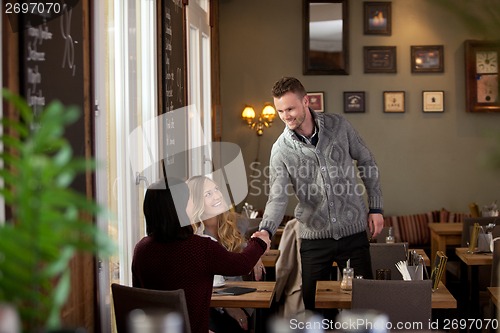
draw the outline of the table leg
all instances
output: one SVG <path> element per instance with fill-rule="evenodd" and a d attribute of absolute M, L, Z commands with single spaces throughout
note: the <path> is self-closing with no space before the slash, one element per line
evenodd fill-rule
<path fill-rule="evenodd" d="M 470 266 L 470 286 L 469 290 L 470 296 L 470 301 L 471 299 L 469 312 L 473 318 L 479 318 L 480 312 L 481 312 L 479 298 L 479 266 Z"/>
<path fill-rule="evenodd" d="M 462 260 L 460 263 L 460 285 L 463 289 L 459 293 L 458 304 L 460 316 L 462 318 L 468 317 L 471 305 L 470 298 L 471 292 L 470 294 L 469 273 L 469 267 Z"/>

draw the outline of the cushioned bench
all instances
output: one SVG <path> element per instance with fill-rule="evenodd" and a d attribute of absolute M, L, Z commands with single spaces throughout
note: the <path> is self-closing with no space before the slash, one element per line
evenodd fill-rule
<path fill-rule="evenodd" d="M 428 227 L 428 223 L 433 222 L 449 223 L 462 222 L 465 217 L 469 217 L 471 215 L 464 213 L 453 213 L 443 209 L 440 210 L 432 211 L 425 213 L 408 215 L 386 216 L 384 226 L 389 226 L 393 227 L 393 233 L 394 237 L 397 242 L 408 242 L 411 249 L 412 248 L 417 248 L 430 249 L 430 232 Z"/>

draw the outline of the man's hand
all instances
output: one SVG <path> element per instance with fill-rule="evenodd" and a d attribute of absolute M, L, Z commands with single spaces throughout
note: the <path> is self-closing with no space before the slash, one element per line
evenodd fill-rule
<path fill-rule="evenodd" d="M 384 219 L 382 214 L 369 214 L 368 217 L 368 224 L 369 228 L 372 238 L 376 237 L 382 231 L 384 223 Z"/>
<path fill-rule="evenodd" d="M 266 253 L 269 251 L 270 247 L 271 241 L 269 237 L 269 233 L 267 231 L 263 230 L 253 233 L 251 237 L 257 237 L 261 239 L 267 244 L 267 248 L 265 252 Z"/>

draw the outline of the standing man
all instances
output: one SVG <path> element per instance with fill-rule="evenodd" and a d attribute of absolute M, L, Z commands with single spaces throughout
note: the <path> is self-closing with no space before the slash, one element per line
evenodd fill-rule
<path fill-rule="evenodd" d="M 336 261 L 341 271 L 346 265 L 348 258 L 355 275 L 361 275 L 367 278 L 372 278 L 371 263 L 367 228 L 373 238 L 380 233 L 384 224 L 382 195 L 380 186 L 378 169 L 373 156 L 351 124 L 343 117 L 337 114 L 316 113 L 309 108 L 309 100 L 304 87 L 298 79 L 291 77 L 284 77 L 275 83 L 272 92 L 276 109 L 286 128 L 273 145 L 270 158 L 270 192 L 260 227 L 272 236 L 281 222 L 288 204 L 288 189 L 291 184 L 299 202 L 295 209 L 295 216 L 301 223 L 300 230 L 303 298 L 306 310 L 314 310 L 316 280 L 329 280 L 333 261 Z M 365 203 L 365 195 L 368 200 L 368 210 Z M 358 181 L 359 177 L 363 184 Z"/>

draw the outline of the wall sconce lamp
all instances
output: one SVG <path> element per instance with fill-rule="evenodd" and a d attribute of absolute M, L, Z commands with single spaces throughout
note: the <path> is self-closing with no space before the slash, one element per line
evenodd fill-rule
<path fill-rule="evenodd" d="M 276 116 L 276 111 L 274 107 L 270 103 L 266 103 L 258 119 L 255 122 L 256 115 L 254 110 L 252 106 L 247 105 L 244 109 L 242 113 L 242 119 L 247 122 L 249 127 L 256 130 L 258 136 L 264 135 L 263 134 L 264 127 L 270 127 L 273 121 Z"/>

